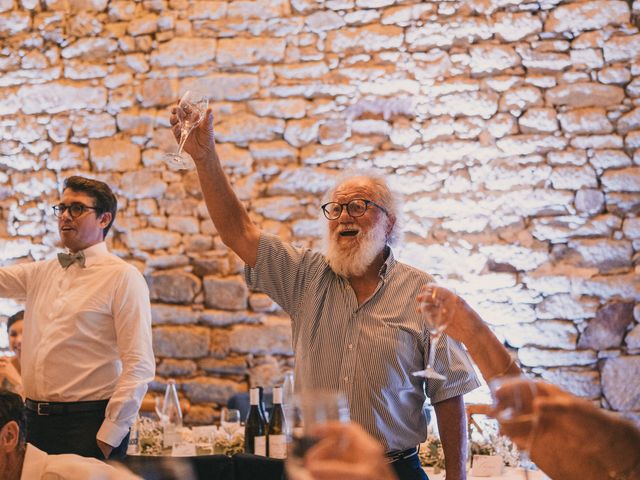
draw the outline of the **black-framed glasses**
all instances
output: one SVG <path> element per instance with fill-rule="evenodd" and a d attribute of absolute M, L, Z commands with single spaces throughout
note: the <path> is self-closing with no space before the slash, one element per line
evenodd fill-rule
<path fill-rule="evenodd" d="M 68 211 L 72 219 L 78 218 L 79 216 L 83 215 L 85 211 L 90 210 L 98 210 L 97 208 L 85 205 L 81 203 L 73 203 L 68 205 L 61 203 L 53 206 L 54 215 L 59 218 L 67 211 Z"/>
<path fill-rule="evenodd" d="M 347 203 L 329 202 L 321 206 L 321 208 L 326 218 L 330 220 L 337 220 L 341 215 L 343 210 L 346 206 L 347 212 L 350 216 L 355 218 L 364 215 L 369 205 L 372 205 L 378 208 L 388 215 L 387 209 L 370 200 L 362 199 L 353 199 Z"/>

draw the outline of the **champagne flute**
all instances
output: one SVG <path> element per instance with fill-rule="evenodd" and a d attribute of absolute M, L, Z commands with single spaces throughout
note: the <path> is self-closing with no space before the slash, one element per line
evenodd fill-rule
<path fill-rule="evenodd" d="M 179 120 L 180 132 L 180 137 L 178 147 L 176 152 L 168 152 L 165 156 L 167 163 L 171 166 L 177 169 L 186 169 L 190 168 L 189 158 L 183 151 L 184 145 L 191 131 L 199 125 L 204 119 L 207 111 L 209 99 L 207 94 L 197 91 L 193 91 L 187 90 L 182 96 L 178 102 L 177 115 Z"/>
<path fill-rule="evenodd" d="M 233 409 L 223 408 L 221 415 L 221 426 L 222 428 L 229 438 L 231 438 L 240 426 L 240 411 L 237 409 Z"/>
<path fill-rule="evenodd" d="M 489 385 L 493 400 L 493 415 L 498 422 L 502 433 L 512 439 L 520 451 L 520 461 L 524 464 L 524 479 L 529 480 L 528 462 L 530 464 L 529 455 L 533 436 L 537 423 L 537 412 L 533 405 L 537 393 L 535 383 L 523 376 L 503 376 L 490 380 Z"/>
<path fill-rule="evenodd" d="M 412 375 L 439 380 L 446 380 L 445 376 L 437 372 L 433 367 L 436 350 L 438 342 L 450 319 L 448 315 L 442 299 L 438 296 L 437 289 L 431 289 L 431 294 L 425 297 L 419 304 L 418 310 L 422 313 L 427 328 L 430 334 L 430 341 L 427 365 L 423 370 L 412 372 Z"/>
<path fill-rule="evenodd" d="M 320 440 L 312 434 L 315 427 L 331 422 L 336 421 L 345 423 L 349 421 L 349 408 L 343 395 L 338 391 L 310 390 L 303 393 L 295 395 L 291 407 L 288 412 L 287 423 L 291 426 L 292 432 L 285 465 L 287 476 L 290 480 L 312 480 L 310 474 L 306 469 L 304 463 L 304 457 L 308 450 L 314 446 Z M 334 448 L 339 449 L 345 447 L 338 444 Z"/>

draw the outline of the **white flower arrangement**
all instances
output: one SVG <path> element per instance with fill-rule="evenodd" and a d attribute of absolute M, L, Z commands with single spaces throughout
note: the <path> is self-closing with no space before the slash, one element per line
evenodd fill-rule
<path fill-rule="evenodd" d="M 237 428 L 231 435 L 221 429 L 215 434 L 215 451 L 230 456 L 244 452 L 244 428 Z"/>
<path fill-rule="evenodd" d="M 141 455 L 161 455 L 163 448 L 163 437 L 162 428 L 159 422 L 153 420 L 147 417 L 139 417 L 137 420 L 139 451 Z"/>

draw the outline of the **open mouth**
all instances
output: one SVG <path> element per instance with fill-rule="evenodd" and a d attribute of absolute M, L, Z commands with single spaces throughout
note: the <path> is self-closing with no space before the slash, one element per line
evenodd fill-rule
<path fill-rule="evenodd" d="M 357 235 L 358 233 L 358 231 L 354 230 L 344 230 L 339 233 L 340 236 L 345 237 L 352 237 Z"/>

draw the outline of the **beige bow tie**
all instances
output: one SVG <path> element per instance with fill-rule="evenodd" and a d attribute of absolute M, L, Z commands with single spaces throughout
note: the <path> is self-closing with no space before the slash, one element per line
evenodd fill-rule
<path fill-rule="evenodd" d="M 81 251 L 74 254 L 64 253 L 58 253 L 58 260 L 61 266 L 65 269 L 75 262 L 77 262 L 81 267 L 85 266 L 85 254 Z"/>

